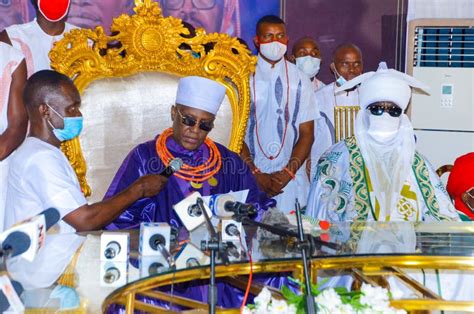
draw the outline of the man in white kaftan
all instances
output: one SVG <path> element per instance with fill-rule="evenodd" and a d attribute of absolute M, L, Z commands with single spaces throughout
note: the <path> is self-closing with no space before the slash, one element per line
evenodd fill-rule
<path fill-rule="evenodd" d="M 415 150 L 415 140 L 413 128 L 410 121 L 404 112 L 408 105 L 411 95 L 411 87 L 426 90 L 424 85 L 407 75 L 386 67 L 385 63 L 381 63 L 377 72 L 366 73 L 344 84 L 340 89 L 349 88 L 361 84 L 359 88 L 361 109 L 357 116 L 355 127 L 355 135 L 336 144 L 324 153 L 318 164 L 317 172 L 311 187 L 307 208 L 307 214 L 315 218 L 332 222 L 363 221 L 458 221 L 459 217 L 444 187 L 433 169 L 426 159 Z M 422 273 L 415 270 L 407 271 L 415 279 L 425 283 L 428 288 L 440 294 L 448 300 L 456 298 L 460 299 L 474 297 L 474 289 L 467 279 L 457 273 L 441 271 L 426 271 Z M 360 253 L 382 253 L 366 250 L 376 246 L 377 238 L 362 235 L 359 245 Z M 410 243 L 406 244 L 405 248 L 391 253 L 414 253 L 416 238 L 413 232 L 412 250 L 404 251 Z M 389 279 L 392 289 L 398 289 L 405 295 L 408 291 Z M 441 279 L 443 286 L 438 285 Z"/>
<path fill-rule="evenodd" d="M 242 156 L 249 164 L 255 175 L 260 188 L 277 201 L 277 207 L 284 212 L 288 212 L 294 209 L 296 197 L 304 207 L 307 197 L 310 184 L 303 165 L 310 152 L 310 148 L 313 142 L 313 120 L 317 119 L 319 112 L 314 105 L 314 95 L 309 78 L 293 64 L 284 58 L 288 40 L 284 23 L 280 18 L 273 16 L 266 16 L 259 20 L 255 45 L 259 48 L 259 54 L 256 72 L 250 79 L 251 91 L 251 110 L 248 123 L 248 128 Z"/>
<path fill-rule="evenodd" d="M 346 82 L 356 77 L 362 73 L 363 69 L 363 63 L 361 51 L 358 47 L 352 44 L 345 44 L 336 48 L 333 55 L 333 60 L 330 67 L 335 77 L 335 81 L 319 89 L 315 94 L 315 98 L 317 106 L 320 110 L 320 119 L 315 122 L 315 138 L 311 153 L 311 163 L 310 178 L 313 179 L 316 172 L 317 163 L 319 159 L 326 150 L 335 143 L 334 110 L 335 106 L 359 106 L 359 94 L 357 86 L 347 90 L 335 90 Z"/>

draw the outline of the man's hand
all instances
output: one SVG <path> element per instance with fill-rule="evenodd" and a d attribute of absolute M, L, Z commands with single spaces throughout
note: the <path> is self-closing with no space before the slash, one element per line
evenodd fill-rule
<path fill-rule="evenodd" d="M 264 191 L 268 196 L 272 197 L 280 193 L 282 191 L 278 190 L 275 190 L 272 184 L 272 179 L 270 174 L 264 173 L 256 173 L 255 176 L 258 185 L 260 189 Z"/>
<path fill-rule="evenodd" d="M 276 190 L 281 191 L 277 194 L 282 193 L 283 188 L 290 182 L 291 178 L 284 170 L 280 170 L 282 171 L 275 172 L 271 174 L 272 185 L 274 190 Z"/>
<path fill-rule="evenodd" d="M 133 187 L 137 192 L 140 197 L 139 198 L 143 198 L 155 196 L 157 194 L 163 189 L 166 184 L 168 180 L 166 177 L 160 175 L 151 174 L 140 177 L 133 183 Z"/>

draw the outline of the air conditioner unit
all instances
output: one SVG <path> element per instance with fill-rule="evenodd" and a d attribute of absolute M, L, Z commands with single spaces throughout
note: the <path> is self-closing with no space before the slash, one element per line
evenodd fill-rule
<path fill-rule="evenodd" d="M 414 94 L 411 103 L 411 117 L 417 139 L 417 149 L 429 159 L 435 168 L 448 164 L 452 164 L 456 158 L 466 153 L 474 151 L 474 20 L 452 19 L 421 19 L 412 21 L 408 24 L 407 72 L 431 87 L 430 96 Z"/>

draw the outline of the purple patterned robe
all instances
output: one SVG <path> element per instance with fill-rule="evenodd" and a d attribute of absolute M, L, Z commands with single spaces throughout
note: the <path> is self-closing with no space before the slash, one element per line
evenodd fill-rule
<path fill-rule="evenodd" d="M 253 203 L 259 210 L 259 215 L 270 206 L 275 206 L 276 202 L 268 197 L 258 187 L 255 179 L 247 165 L 236 153 L 232 152 L 220 144 L 216 143 L 222 158 L 222 166 L 218 173 L 214 175 L 218 182 L 217 186 L 211 186 L 206 180 L 200 189 L 193 188 L 189 182 L 172 175 L 163 190 L 154 197 L 146 198 L 137 201 L 126 210 L 112 223 L 105 228 L 110 230 L 138 228 L 141 222 L 167 222 L 176 227 L 181 227 L 181 222 L 171 207 L 193 192 L 198 191 L 204 196 L 218 194 L 223 194 L 234 191 L 249 189 L 247 203 Z M 104 198 L 109 198 L 119 193 L 125 189 L 141 176 L 148 174 L 158 174 L 165 168 L 156 151 L 156 139 L 143 143 L 134 148 L 125 159 L 114 178 Z M 190 151 L 185 149 L 169 137 L 166 143 L 167 147 L 173 156 L 181 158 L 187 164 L 196 166 L 209 159 L 209 148 L 204 144 L 194 151 Z"/>

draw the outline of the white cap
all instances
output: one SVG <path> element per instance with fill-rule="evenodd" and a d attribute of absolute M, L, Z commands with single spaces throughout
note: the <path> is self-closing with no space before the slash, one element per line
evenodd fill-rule
<path fill-rule="evenodd" d="M 213 80 L 197 76 L 188 76 L 180 79 L 177 92 L 176 103 L 182 105 L 202 110 L 210 113 L 216 115 L 218 111 L 226 93 L 226 89 L 225 86 Z"/>
<path fill-rule="evenodd" d="M 394 103 L 404 110 L 407 108 L 411 97 L 411 87 L 419 89 L 426 93 L 430 89 L 425 85 L 414 78 L 404 73 L 392 69 L 388 69 L 385 62 L 381 62 L 376 72 L 368 72 L 358 76 L 336 89 L 336 92 L 353 88 L 360 83 L 359 94 L 360 107 L 364 109 L 375 102 L 386 101 L 392 102 Z"/>

